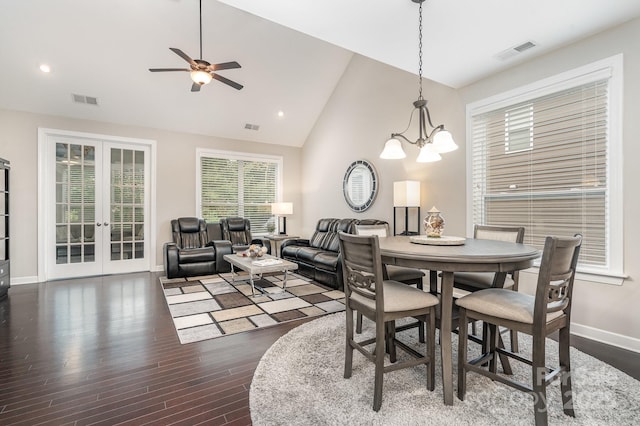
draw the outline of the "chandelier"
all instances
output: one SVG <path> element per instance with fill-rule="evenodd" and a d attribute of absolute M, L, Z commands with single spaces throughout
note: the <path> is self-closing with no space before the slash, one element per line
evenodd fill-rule
<path fill-rule="evenodd" d="M 392 133 L 390 139 L 386 142 L 380 158 L 385 159 L 401 159 L 407 157 L 402 147 L 401 140 L 416 146 L 420 149 L 416 162 L 430 162 L 442 160 L 440 154 L 452 151 L 458 148 L 450 132 L 446 130 L 442 124 L 435 126 L 432 123 L 426 100 L 422 97 L 422 3 L 426 0 L 410 0 L 415 3 L 419 3 L 419 95 L 417 100 L 413 104 L 414 108 L 411 113 L 409 123 L 406 129 L 399 133 Z M 419 135 L 417 139 L 413 141 L 404 136 L 411 126 L 413 118 L 417 112 L 418 118 L 418 127 Z M 431 127 L 429 132 L 427 128 L 427 123 Z"/>

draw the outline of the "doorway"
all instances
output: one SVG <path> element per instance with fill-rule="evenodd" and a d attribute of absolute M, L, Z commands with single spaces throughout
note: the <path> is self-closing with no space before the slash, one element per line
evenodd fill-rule
<path fill-rule="evenodd" d="M 146 271 L 151 269 L 152 252 L 151 199 L 152 192 L 151 178 L 153 141 L 129 139 L 45 129 L 41 129 L 39 145 L 41 165 L 40 191 L 39 202 L 43 208 L 39 210 L 40 237 L 39 280 L 48 280 L 119 273 Z"/>

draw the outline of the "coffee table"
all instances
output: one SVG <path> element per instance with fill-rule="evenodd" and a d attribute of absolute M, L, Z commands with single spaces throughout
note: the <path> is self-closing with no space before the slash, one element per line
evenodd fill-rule
<path fill-rule="evenodd" d="M 265 255 L 255 258 L 247 256 L 241 256 L 237 254 L 227 254 L 222 257 L 232 265 L 232 282 L 235 282 L 235 267 L 248 273 L 250 278 L 250 282 L 252 289 L 252 297 L 256 296 L 256 288 L 262 293 L 267 292 L 262 288 L 254 284 L 254 276 L 261 278 L 264 273 L 284 272 L 283 293 L 286 289 L 287 277 L 287 272 L 298 269 L 298 264 L 269 255 Z"/>

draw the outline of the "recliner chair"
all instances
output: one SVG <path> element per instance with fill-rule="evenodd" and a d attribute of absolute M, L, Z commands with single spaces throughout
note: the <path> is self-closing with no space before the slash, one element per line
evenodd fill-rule
<path fill-rule="evenodd" d="M 222 257 L 233 252 L 231 242 L 220 240 L 219 225 L 215 224 L 206 224 L 205 220 L 193 217 L 184 217 L 171 221 L 172 236 L 173 242 L 165 243 L 164 248 L 164 265 L 167 278 L 177 278 L 212 274 L 220 272 L 230 272 L 230 265 Z M 208 235 L 217 233 L 218 235 Z"/>
<path fill-rule="evenodd" d="M 229 217 L 220 220 L 223 238 L 230 241 L 234 252 L 240 252 L 248 249 L 251 244 L 255 244 L 267 247 L 267 253 L 270 253 L 270 243 L 259 238 L 253 238 L 251 231 L 250 221 L 251 220 L 239 217 Z"/>

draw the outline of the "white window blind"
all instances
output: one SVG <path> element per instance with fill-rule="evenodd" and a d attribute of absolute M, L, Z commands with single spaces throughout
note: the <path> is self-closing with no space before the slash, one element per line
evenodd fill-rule
<path fill-rule="evenodd" d="M 200 215 L 208 222 L 219 222 L 220 218 L 231 217 L 243 217 L 250 220 L 253 234 L 267 233 L 267 223 L 274 223 L 271 211 L 271 203 L 278 201 L 279 195 L 281 159 L 255 158 L 234 155 L 230 155 L 220 152 L 203 152 L 199 155 L 200 181 L 200 195 L 199 199 Z"/>
<path fill-rule="evenodd" d="M 514 104 L 471 115 L 471 150 L 473 221 L 478 224 L 511 225 L 525 226 L 525 243 L 542 249 L 546 235 L 569 236 L 579 232 L 584 238 L 579 261 L 581 266 L 605 268 L 609 265 L 608 234 L 610 217 L 608 199 L 609 195 L 608 162 L 609 136 L 609 78 L 604 78 Z"/>

